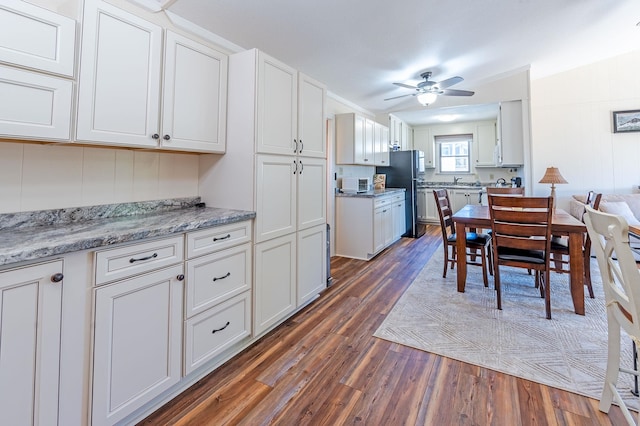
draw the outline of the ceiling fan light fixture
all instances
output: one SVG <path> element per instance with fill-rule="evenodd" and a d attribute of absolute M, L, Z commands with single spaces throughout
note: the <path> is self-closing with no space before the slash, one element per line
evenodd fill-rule
<path fill-rule="evenodd" d="M 418 102 L 424 106 L 431 104 L 436 101 L 437 97 L 437 93 L 430 93 L 428 92 L 417 95 L 417 98 Z"/>

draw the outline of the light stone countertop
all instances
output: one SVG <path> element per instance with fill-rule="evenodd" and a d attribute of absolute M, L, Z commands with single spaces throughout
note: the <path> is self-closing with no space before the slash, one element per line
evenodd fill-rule
<path fill-rule="evenodd" d="M 199 206 L 199 197 L 191 199 L 163 200 L 156 202 L 131 203 L 114 205 L 8 214 L 0 215 L 0 266 L 29 260 L 33 260 L 71 252 L 187 232 L 251 219 L 255 218 L 255 212 L 248 211 Z"/>

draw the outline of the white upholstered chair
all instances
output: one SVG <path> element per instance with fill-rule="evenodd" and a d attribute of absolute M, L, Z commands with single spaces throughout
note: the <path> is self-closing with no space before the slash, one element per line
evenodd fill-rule
<path fill-rule="evenodd" d="M 631 251 L 629 244 L 628 225 L 625 219 L 621 216 L 604 213 L 587 206 L 584 219 L 595 251 L 602 279 L 607 309 L 608 333 L 608 352 L 606 374 L 603 392 L 600 400 L 599 409 L 604 412 L 608 412 L 613 401 L 619 405 L 626 419 L 630 425 L 635 425 L 633 418 L 616 387 L 619 372 L 628 373 L 638 375 L 638 371 L 620 368 L 620 345 L 621 327 L 638 344 L 640 337 L 640 272 Z"/>

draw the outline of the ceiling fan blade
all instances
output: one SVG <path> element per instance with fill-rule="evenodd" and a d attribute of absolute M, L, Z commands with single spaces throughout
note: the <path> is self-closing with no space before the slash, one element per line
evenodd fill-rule
<path fill-rule="evenodd" d="M 462 77 L 456 76 L 445 80 L 441 81 L 436 84 L 439 89 L 444 89 L 461 82 L 464 80 Z"/>
<path fill-rule="evenodd" d="M 451 96 L 470 96 L 475 95 L 473 91 L 462 90 L 448 89 L 444 89 L 446 90 L 442 90 L 440 94 L 442 95 Z"/>
<path fill-rule="evenodd" d="M 384 101 L 396 99 L 409 96 L 416 96 L 417 94 L 418 93 L 415 93 L 411 94 L 407 94 L 394 97 L 384 99 Z"/>
<path fill-rule="evenodd" d="M 402 87 L 412 89 L 417 89 L 417 87 L 416 86 L 406 85 L 408 84 L 394 82 L 393 84 Z"/>

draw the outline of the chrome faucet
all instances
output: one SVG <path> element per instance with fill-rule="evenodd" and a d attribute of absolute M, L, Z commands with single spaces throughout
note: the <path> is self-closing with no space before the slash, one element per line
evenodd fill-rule
<path fill-rule="evenodd" d="M 456 176 L 453 177 L 454 185 L 457 185 L 459 180 L 462 178 L 460 177 L 454 177 Z"/>

